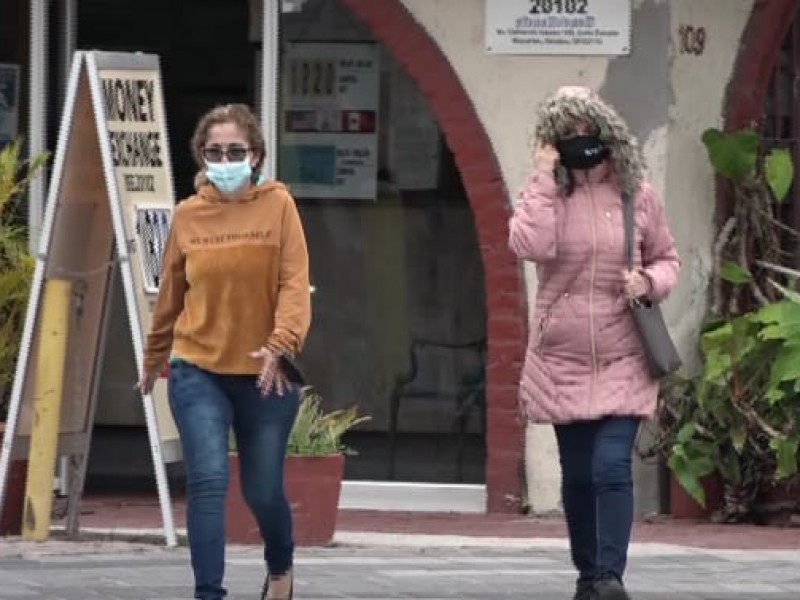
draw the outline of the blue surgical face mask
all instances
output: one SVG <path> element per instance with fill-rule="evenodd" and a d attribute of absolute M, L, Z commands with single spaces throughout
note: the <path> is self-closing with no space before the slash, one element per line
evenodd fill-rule
<path fill-rule="evenodd" d="M 208 179 L 219 191 L 222 195 L 232 195 L 244 188 L 252 177 L 252 167 L 249 160 L 245 160 L 240 162 L 206 162 L 206 175 Z"/>

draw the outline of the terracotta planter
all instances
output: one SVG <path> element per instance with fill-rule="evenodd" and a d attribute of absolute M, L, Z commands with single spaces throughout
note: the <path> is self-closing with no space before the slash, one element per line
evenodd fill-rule
<path fill-rule="evenodd" d="M 715 473 L 701 478 L 701 484 L 705 492 L 706 506 L 704 507 L 697 503 L 681 486 L 674 474 L 670 473 L 670 514 L 675 518 L 700 519 L 706 519 L 715 511 L 722 507 L 724 496 L 724 485 L 720 476 Z"/>
<path fill-rule="evenodd" d="M 790 526 L 796 515 L 800 513 L 800 477 L 796 476 L 779 482 L 771 481 L 763 485 L 759 492 L 756 500 L 757 508 L 762 516 L 763 524 L 771 526 Z"/>
<path fill-rule="evenodd" d="M 24 504 L 27 468 L 27 460 L 15 460 L 10 463 L 6 482 L 5 497 L 0 514 L 0 536 L 19 535 L 21 531 Z M 0 423 L 0 445 L 2 445 L 5 427 L 5 423 Z"/>
<path fill-rule="evenodd" d="M 344 455 L 337 454 L 320 457 L 302 456 L 290 456 L 286 458 L 284 479 L 287 495 L 292 509 L 295 544 L 299 546 L 321 546 L 331 543 L 334 534 L 344 468 Z M 243 497 L 239 483 L 239 469 L 238 454 L 229 454 L 230 480 L 228 495 L 226 501 L 226 540 L 231 543 L 260 544 L 261 540 L 257 525 L 249 510 Z"/>

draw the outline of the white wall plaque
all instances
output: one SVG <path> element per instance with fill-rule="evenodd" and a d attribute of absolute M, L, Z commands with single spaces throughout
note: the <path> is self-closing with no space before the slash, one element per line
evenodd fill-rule
<path fill-rule="evenodd" d="M 485 42 L 487 52 L 502 54 L 579 55 L 625 55 L 630 53 L 631 39 L 631 9 L 630 0 L 485 0 Z"/>

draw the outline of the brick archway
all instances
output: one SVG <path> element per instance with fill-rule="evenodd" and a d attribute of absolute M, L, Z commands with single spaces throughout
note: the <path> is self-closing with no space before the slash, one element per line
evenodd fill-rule
<path fill-rule="evenodd" d="M 491 512 L 515 512 L 519 510 L 521 493 L 522 428 L 518 419 L 517 390 L 527 332 L 523 274 L 516 257 L 507 249 L 507 223 L 509 216 L 507 194 L 491 144 L 466 92 L 442 51 L 399 0 L 341 0 L 355 16 L 362 21 L 404 67 L 417 84 L 430 106 L 454 156 L 472 208 L 484 267 L 487 311 L 488 356 L 487 361 L 487 405 L 486 464 L 487 510 Z"/>
<path fill-rule="evenodd" d="M 760 121 L 767 92 L 767 87 L 781 48 L 785 35 L 794 22 L 796 13 L 800 5 L 800 0 L 756 0 L 741 40 L 732 78 L 726 94 L 725 125 L 727 130 L 734 130 L 756 124 Z"/>
<path fill-rule="evenodd" d="M 785 37 L 795 20 L 795 16 L 800 6 L 800 0 L 756 0 L 740 43 L 733 74 L 727 90 L 724 111 L 725 129 L 729 132 L 748 127 L 760 128 L 769 83 Z M 716 197 L 717 222 L 720 227 L 731 213 L 730 194 L 723 193 L 725 182 L 720 183 Z"/>

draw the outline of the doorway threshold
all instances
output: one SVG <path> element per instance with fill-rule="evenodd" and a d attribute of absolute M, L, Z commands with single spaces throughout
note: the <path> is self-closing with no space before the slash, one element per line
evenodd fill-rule
<path fill-rule="evenodd" d="M 343 480 L 339 505 L 339 509 L 348 509 L 393 511 L 475 513 L 486 513 L 486 486 L 482 484 L 450 484 L 386 481 Z"/>

